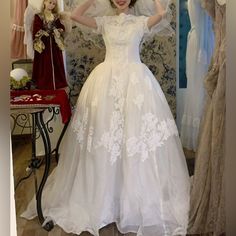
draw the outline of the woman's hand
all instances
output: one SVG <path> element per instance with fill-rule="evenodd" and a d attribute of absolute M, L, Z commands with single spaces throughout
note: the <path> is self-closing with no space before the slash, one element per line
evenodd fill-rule
<path fill-rule="evenodd" d="M 154 0 L 156 4 L 156 12 L 163 17 L 164 17 L 164 16 L 166 13 L 166 11 L 160 1 L 161 0 Z"/>
<path fill-rule="evenodd" d="M 156 14 L 150 17 L 149 18 L 147 24 L 149 29 L 155 25 L 159 23 L 166 14 L 166 11 L 162 5 L 160 1 L 161 0 L 154 0 L 156 8 Z"/>

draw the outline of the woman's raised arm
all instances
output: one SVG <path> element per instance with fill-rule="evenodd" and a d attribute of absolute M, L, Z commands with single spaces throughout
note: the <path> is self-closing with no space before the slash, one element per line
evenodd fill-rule
<path fill-rule="evenodd" d="M 97 25 L 95 19 L 92 17 L 84 16 L 84 14 L 86 11 L 96 0 L 87 0 L 87 1 L 74 9 L 71 14 L 71 19 L 79 23 L 92 28 L 96 29 L 97 27 Z"/>
<path fill-rule="evenodd" d="M 165 15 L 166 14 L 166 10 L 165 10 L 160 2 L 160 0 L 153 0 L 155 1 L 156 9 L 156 14 L 152 16 L 149 17 L 147 24 L 149 29 L 160 22 Z"/>

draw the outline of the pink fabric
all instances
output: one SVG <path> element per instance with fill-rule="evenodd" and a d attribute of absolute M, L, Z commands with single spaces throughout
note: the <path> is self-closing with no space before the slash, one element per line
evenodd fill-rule
<path fill-rule="evenodd" d="M 26 47 L 23 42 L 24 38 L 24 13 L 27 6 L 28 2 L 27 0 L 16 0 L 15 4 L 14 15 L 13 23 L 12 27 L 11 44 L 11 58 L 18 59 L 25 59 L 26 57 Z"/>

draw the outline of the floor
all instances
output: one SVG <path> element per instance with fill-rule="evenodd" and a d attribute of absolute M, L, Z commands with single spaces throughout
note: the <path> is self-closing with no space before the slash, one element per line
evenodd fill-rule
<path fill-rule="evenodd" d="M 20 215 L 26 207 L 29 201 L 33 196 L 35 191 L 34 184 L 34 175 L 32 174 L 29 178 L 21 182 L 18 186 L 15 192 L 16 211 L 17 229 L 17 236 L 68 236 L 74 234 L 67 234 L 62 230 L 58 227 L 56 227 L 50 232 L 45 231 L 41 226 L 37 219 L 32 220 L 28 221 L 20 217 Z M 13 164 L 14 178 L 15 186 L 21 178 L 27 175 L 26 167 L 28 166 L 31 155 L 31 143 L 29 137 L 26 137 L 21 139 L 17 138 L 13 139 L 12 145 L 13 155 Z M 42 175 L 43 168 L 40 168 L 37 172 L 37 176 L 39 179 Z M 55 166 L 55 161 L 53 161 L 52 168 Z"/>
<path fill-rule="evenodd" d="M 32 220 L 28 221 L 20 217 L 20 215 L 26 207 L 28 203 L 34 194 L 34 175 L 32 174 L 29 178 L 21 182 L 18 186 L 15 193 L 16 208 L 17 224 L 17 236 L 71 236 L 75 234 L 66 234 L 63 230 L 56 226 L 54 227 L 52 231 L 48 232 L 43 229 L 39 223 L 37 219 Z M 14 137 L 12 140 L 13 160 L 14 178 L 15 186 L 21 178 L 27 175 L 26 169 L 29 164 L 29 161 L 31 157 L 31 144 L 30 137 Z M 194 174 L 193 173 L 194 167 L 194 153 L 189 151 L 185 150 L 190 175 Z M 114 233 L 116 230 L 114 225 L 111 225 L 101 230 L 103 231 L 102 236 L 108 236 L 114 235 L 121 236 L 122 234 L 118 233 Z M 38 179 L 42 174 L 43 168 L 40 168 L 37 172 Z M 52 169 L 57 165 L 53 157 L 52 165 Z M 80 236 L 89 236 L 89 233 L 84 233 Z M 130 236 L 134 234 L 132 234 L 125 234 Z"/>

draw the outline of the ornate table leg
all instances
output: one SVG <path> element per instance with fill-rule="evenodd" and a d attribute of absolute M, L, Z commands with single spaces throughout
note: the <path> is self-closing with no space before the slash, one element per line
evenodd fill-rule
<path fill-rule="evenodd" d="M 56 148 L 51 152 L 54 152 L 55 150 L 55 158 L 57 163 L 58 163 L 59 157 L 59 148 L 63 137 L 65 133 L 67 128 L 70 121 L 70 119 L 64 126 L 62 130 L 59 138 L 57 142 Z"/>
<path fill-rule="evenodd" d="M 42 138 L 45 150 L 45 168 L 43 176 L 36 195 L 37 209 L 38 217 L 41 224 L 43 224 L 45 220 L 44 216 L 43 215 L 41 202 L 43 189 L 50 171 L 50 165 L 51 147 L 50 140 L 45 124 L 44 125 L 43 114 L 44 110 L 32 114 L 35 116 L 36 127 L 37 126 Z M 54 226 L 53 222 L 52 221 L 48 221 L 43 227 L 45 230 L 50 231 Z"/>

